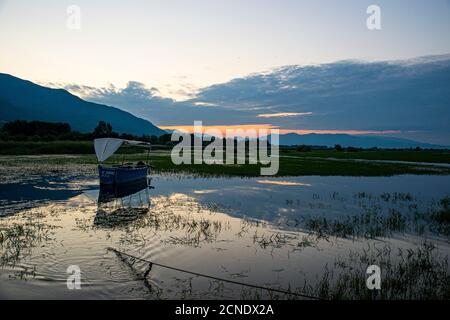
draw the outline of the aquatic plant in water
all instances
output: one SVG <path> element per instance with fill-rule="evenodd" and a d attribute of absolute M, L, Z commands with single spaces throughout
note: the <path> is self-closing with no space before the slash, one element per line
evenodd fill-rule
<path fill-rule="evenodd" d="M 394 251 L 387 244 L 381 247 L 371 246 L 361 252 L 350 252 L 348 259 L 337 258 L 333 268 L 326 266 L 316 285 L 305 285 L 304 290 L 325 299 L 419 299 L 450 299 L 450 277 L 448 261 L 448 257 L 441 254 L 435 244 L 426 241 L 414 249 L 398 249 Z M 366 283 L 367 277 L 366 270 L 368 266 L 375 264 L 381 268 L 381 290 L 368 290 Z"/>
<path fill-rule="evenodd" d="M 0 228 L 0 266 L 8 265 L 13 266 L 25 257 L 31 254 L 31 249 L 48 240 L 51 239 L 51 229 L 52 227 L 42 223 L 31 220 L 33 219 L 28 219 L 23 223 L 19 223 L 15 222 L 11 224 L 3 224 Z"/>

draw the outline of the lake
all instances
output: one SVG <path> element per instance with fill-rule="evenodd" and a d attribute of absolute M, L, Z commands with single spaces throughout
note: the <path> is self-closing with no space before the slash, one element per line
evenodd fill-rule
<path fill-rule="evenodd" d="M 202 277 L 154 265 L 145 277 L 148 264 L 116 255 L 110 248 L 160 264 L 224 279 L 321 297 L 328 294 L 345 298 L 362 298 L 376 294 L 368 291 L 361 296 L 356 287 L 364 284 L 367 265 L 376 263 L 386 270 L 386 278 L 395 277 L 399 267 L 417 265 L 423 258 L 430 264 L 435 278 L 448 277 L 449 227 L 436 220 L 450 194 L 450 176 L 405 175 L 389 177 L 345 177 L 333 176 L 234 178 L 209 178 L 180 174 L 161 174 L 152 176 L 151 186 L 122 197 L 99 201 L 98 178 L 93 173 L 58 177 L 50 175 L 38 176 L 16 175 L 0 184 L 0 229 L 2 233 L 0 280 L 0 298 L 81 299 L 181 299 L 303 298 Z M 388 298 L 422 297 L 433 283 L 418 284 L 401 294 L 389 286 Z M 68 276 L 67 267 L 77 265 L 81 271 L 81 290 L 68 290 L 66 282 Z M 349 283 L 352 277 L 358 277 L 358 284 L 352 287 Z M 328 293 L 323 293 L 323 287 L 331 288 Z M 444 296 L 448 292 L 435 292 Z"/>

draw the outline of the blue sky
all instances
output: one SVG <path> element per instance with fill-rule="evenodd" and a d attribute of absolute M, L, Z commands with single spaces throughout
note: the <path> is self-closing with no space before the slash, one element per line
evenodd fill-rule
<path fill-rule="evenodd" d="M 95 86 L 105 86 L 111 83 L 120 87 L 133 80 L 158 88 L 163 95 L 181 99 L 198 88 L 284 65 L 322 63 L 345 59 L 387 60 L 450 52 L 450 2 L 446 0 L 396 0 L 382 1 L 348 0 L 344 1 L 254 0 L 226 0 L 80 1 L 47 1 L 0 0 L 0 70 L 31 80 L 46 82 L 74 83 Z M 381 7 L 382 30 L 370 31 L 366 28 L 366 9 L 372 3 Z M 66 27 L 67 7 L 74 4 L 81 8 L 81 30 L 71 30 Z"/>
<path fill-rule="evenodd" d="M 43 0 L 38 1 L 0 0 L 0 71 L 50 86 L 63 87 L 89 100 L 116 106 L 148 119 L 160 126 L 180 126 L 192 124 L 192 120 L 203 120 L 206 125 L 222 126 L 250 124 L 277 127 L 288 132 L 361 132 L 386 134 L 429 142 L 450 144 L 450 133 L 446 124 L 450 121 L 449 98 L 446 93 L 450 80 L 445 76 L 448 62 L 432 62 L 432 72 L 425 66 L 392 69 L 383 64 L 367 65 L 349 64 L 344 67 L 334 62 L 344 60 L 387 61 L 450 53 L 450 0 L 348 0 L 344 1 L 324 0 L 309 1 L 291 0 L 210 0 L 96 1 L 74 0 L 69 1 Z M 370 30 L 366 27 L 367 7 L 374 4 L 381 8 L 381 30 Z M 67 9 L 71 4 L 80 8 L 80 29 L 67 28 Z M 393 96 L 383 81 L 399 85 L 397 89 L 401 97 Z M 345 98 L 334 88 L 341 86 L 340 79 L 344 80 Z M 378 82 L 365 78 L 367 67 Z M 304 91 L 304 82 L 315 86 L 313 91 Z M 422 74 L 427 80 L 417 79 L 414 74 Z M 429 85 L 429 79 L 437 79 L 436 85 Z M 415 101 L 407 94 L 414 90 Z M 387 70 L 390 76 L 382 77 Z M 331 88 L 334 96 L 327 93 Z M 308 69 L 311 64 L 317 69 Z"/>

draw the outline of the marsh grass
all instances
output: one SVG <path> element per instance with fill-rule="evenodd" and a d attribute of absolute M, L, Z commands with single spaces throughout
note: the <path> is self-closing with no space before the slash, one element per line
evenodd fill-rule
<path fill-rule="evenodd" d="M 52 238 L 52 231 L 53 227 L 31 219 L 27 219 L 24 223 L 14 223 L 7 225 L 0 226 L 0 266 L 8 265 L 13 266 L 26 256 L 30 255 L 33 248 L 40 245 L 40 244 L 49 240 Z"/>
<path fill-rule="evenodd" d="M 198 220 L 192 219 L 183 224 L 183 228 L 186 229 L 186 233 L 182 236 L 170 236 L 165 242 L 175 245 L 179 244 L 183 245 L 187 245 L 197 247 L 202 243 L 210 243 L 216 241 L 221 231 L 222 227 L 222 222 L 218 221 L 214 221 L 209 219 L 202 218 Z"/>
<path fill-rule="evenodd" d="M 430 242 L 425 242 L 420 246 L 410 250 L 398 249 L 394 251 L 387 245 L 380 248 L 373 246 L 361 252 L 350 252 L 348 259 L 337 258 L 332 269 L 326 265 L 323 272 L 318 279 L 317 284 L 313 286 L 305 284 L 303 290 L 324 299 L 334 299 L 345 300 L 358 299 L 371 300 L 375 299 L 386 300 L 399 300 L 450 299 L 450 277 L 448 261 L 448 257 L 440 254 L 436 245 Z M 378 265 L 381 269 L 381 290 L 368 290 L 366 284 L 367 277 L 366 270 L 369 265 Z"/>
<path fill-rule="evenodd" d="M 359 252 L 350 251 L 348 257 L 336 259 L 332 267 L 326 265 L 323 270 L 319 273 L 315 282 L 306 282 L 303 286 L 295 287 L 279 288 L 291 293 L 304 294 L 324 300 L 429 300 L 445 300 L 450 298 L 450 276 L 447 256 L 442 256 L 437 247 L 432 242 L 425 242 L 416 248 L 407 250 L 398 248 L 394 250 L 387 244 L 381 247 L 371 245 Z M 256 300 L 268 299 L 272 300 L 305 299 L 293 294 L 275 292 L 231 284 L 220 281 L 210 281 L 209 290 L 205 291 L 193 289 L 193 282 L 200 278 L 178 279 L 178 292 L 169 292 L 183 299 L 192 299 L 199 298 L 216 299 L 234 297 L 239 294 L 241 299 Z M 381 267 L 381 290 L 369 290 L 366 285 L 367 277 L 366 270 L 368 266 L 374 264 Z M 158 293 L 162 296 L 169 293 L 163 290 Z"/>
<path fill-rule="evenodd" d="M 446 175 L 450 174 L 450 168 L 431 166 L 426 166 L 418 164 L 386 163 L 364 163 L 355 161 L 343 160 L 338 162 L 322 158 L 286 157 L 281 156 L 279 170 L 276 176 L 308 176 L 312 175 L 331 176 L 389 176 L 403 174 L 417 174 Z M 26 170 L 28 176 L 40 176 L 44 175 L 53 176 L 97 176 L 97 160 L 93 153 L 88 155 L 49 155 L 27 156 L 0 156 L 0 174 L 9 180 L 23 178 L 23 174 Z M 150 155 L 150 163 L 155 167 L 154 172 L 159 173 L 176 173 L 193 174 L 204 177 L 230 177 L 234 176 L 249 177 L 255 177 L 260 176 L 261 165 L 240 164 L 208 165 L 204 164 L 198 165 L 190 164 L 174 165 L 171 160 L 170 152 L 155 152 Z M 146 161 L 146 154 L 138 153 L 124 156 L 119 154 L 113 156 L 107 160 L 105 164 L 121 163 L 124 159 L 128 162 Z"/>
<path fill-rule="evenodd" d="M 48 202 L 45 200 L 32 200 L 28 201 L 26 200 L 20 201 L 16 201 L 0 200 L 0 218 L 10 216 L 23 211 L 32 209 L 36 207 L 42 205 L 44 205 Z"/>
<path fill-rule="evenodd" d="M 437 211 L 433 212 L 430 216 L 433 222 L 432 228 L 435 232 L 450 235 L 450 196 L 440 200 L 440 207 Z"/>
<path fill-rule="evenodd" d="M 107 211 L 103 209 L 97 211 L 92 228 L 99 228 L 126 231 L 122 241 L 132 243 L 143 239 L 138 238 L 142 230 L 150 231 L 155 234 L 162 233 L 170 233 L 162 242 L 174 245 L 183 245 L 197 247 L 204 243 L 210 243 L 216 241 L 222 231 L 229 230 L 230 226 L 226 222 L 213 218 L 213 212 L 208 205 L 203 205 L 195 201 L 195 199 L 182 195 L 173 195 L 168 197 L 157 197 L 152 199 L 151 206 L 132 208 L 125 207 L 111 211 Z M 78 221 L 78 226 L 82 229 L 89 225 L 89 221 Z"/>
<path fill-rule="evenodd" d="M 281 155 L 288 155 L 311 158 L 325 158 L 348 159 L 382 160 L 420 162 L 443 163 L 450 163 L 450 154 L 449 150 L 440 151 L 438 150 L 423 150 L 419 151 L 409 150 L 364 150 L 353 152 L 330 150 L 316 150 L 305 152 L 290 149 L 281 149 Z"/>
<path fill-rule="evenodd" d="M 141 218 L 145 215 L 149 213 L 149 208 L 145 207 L 140 208 L 122 208 L 116 209 L 111 211 L 99 208 L 94 219 L 94 225 L 98 227 L 107 228 L 111 228 L 122 227 L 126 226 L 131 223 L 132 223 Z"/>
<path fill-rule="evenodd" d="M 253 236 L 253 243 L 256 244 L 262 248 L 265 249 L 269 247 L 274 248 L 281 248 L 288 244 L 293 240 L 298 238 L 295 236 L 289 235 L 285 233 L 279 232 L 272 232 L 268 234 L 266 233 L 259 234 L 256 230 Z"/>
<path fill-rule="evenodd" d="M 96 177 L 98 173 L 95 157 L 89 156 L 72 156 L 53 155 L 49 156 L 0 156 L 0 174 L 2 177 L 2 183 L 8 183 L 27 182 L 42 179 L 42 177 L 54 177 L 60 181 L 72 179 L 75 177 Z"/>
<path fill-rule="evenodd" d="M 448 297 L 448 270 L 447 257 L 439 256 L 435 247 L 427 244 L 426 247 L 394 254 L 387 249 L 373 249 L 358 253 L 352 253 L 347 260 L 338 260 L 333 268 L 327 269 L 320 276 L 319 286 L 309 285 L 309 291 L 325 298 L 338 299 L 399 299 L 433 297 L 437 298 Z M 333 219 L 317 216 L 301 216 L 295 223 L 298 233 L 287 233 L 279 228 L 274 233 L 273 230 L 255 231 L 258 227 L 274 227 L 273 224 L 263 221 L 243 221 L 234 233 L 238 238 L 246 237 L 256 248 L 275 249 L 290 246 L 294 251 L 312 247 L 320 251 L 318 244 L 320 240 L 332 241 L 332 237 L 353 238 L 370 238 L 385 237 L 395 232 L 403 233 L 415 229 L 419 234 L 429 231 L 441 234 L 450 234 L 449 221 L 449 199 L 440 200 L 438 208 L 425 212 L 420 212 L 414 201 L 418 201 L 413 195 L 406 193 L 383 194 L 376 196 L 363 192 L 355 196 L 355 201 L 381 200 L 387 203 L 404 203 L 409 212 L 403 212 L 391 207 L 384 212 L 376 205 L 361 206 L 363 214 Z M 120 213 L 115 216 L 104 216 L 101 223 L 92 223 L 94 208 L 90 211 L 85 208 L 80 209 L 81 214 L 76 216 L 77 226 L 87 232 L 98 229 L 106 229 L 107 235 L 121 236 L 116 244 L 125 246 L 131 244 L 135 247 L 148 240 L 148 236 L 157 234 L 163 242 L 167 244 L 198 247 L 205 243 L 219 242 L 221 233 L 230 229 L 226 219 L 216 219 L 211 212 L 220 208 L 212 204 L 205 207 L 192 198 L 173 196 L 152 199 L 152 208 L 139 213 Z M 52 227 L 35 220 L 6 224 L 6 218 L 0 226 L 0 265 L 15 264 L 30 253 L 32 248 L 41 245 L 52 238 Z M 48 164 L 39 157 L 26 160 L 24 167 L 19 161 L 12 160 L 5 168 L 1 167 L 0 172 L 7 172 L 12 168 L 13 176 L 19 179 L 28 178 L 30 172 L 37 177 L 41 177 L 42 172 L 67 177 L 96 173 L 95 159 L 85 164 L 82 159 L 90 157 L 62 157 L 58 158 L 48 157 Z M 365 269 L 369 263 L 381 264 L 387 275 L 382 284 L 383 292 L 369 292 L 365 286 Z M 242 290 L 242 296 L 259 299 L 290 299 L 289 295 L 284 295 Z M 228 287 L 216 282 L 211 289 L 219 296 L 229 294 Z M 186 298 L 202 292 L 192 292 L 193 281 L 185 281 L 186 289 L 182 294 Z M 330 197 L 334 200 L 343 202 L 349 200 L 335 192 Z M 155 296 L 162 296 L 161 290 L 149 281 Z M 315 200 L 325 201 L 329 196 L 316 194 Z M 65 213 L 68 208 L 62 207 L 55 215 Z M 297 202 L 288 200 L 286 206 L 294 206 Z M 435 293 L 430 292 L 433 285 L 437 288 Z M 406 288 L 407 293 L 401 291 L 402 286 Z M 304 287 L 293 290 L 303 291 Z M 0 159 L 0 164 L 4 163 L 4 159 Z M 425 281 L 430 278 L 430 285 Z M 166 156 L 161 156 L 164 162 Z M 328 208 L 325 204 L 321 208 Z"/>
<path fill-rule="evenodd" d="M 435 245 L 425 241 L 421 246 L 410 249 L 400 249 L 387 244 L 379 247 L 379 242 L 367 242 L 367 247 L 361 251 L 350 251 L 348 256 L 338 257 L 333 264 L 318 272 L 317 280 L 307 282 L 302 286 L 287 289 L 291 292 L 303 293 L 325 299 L 450 299 L 450 279 L 447 255 L 443 256 Z M 349 234 L 354 236 L 359 234 L 376 237 L 385 235 L 387 230 L 401 232 L 409 227 L 410 221 L 398 211 L 390 210 L 388 216 L 380 216 L 379 208 L 376 209 L 356 218 L 352 216 L 343 222 L 332 224 L 319 220 L 318 226 L 323 229 L 321 233 L 314 229 L 310 234 L 263 231 L 253 229 L 261 225 L 259 221 L 243 220 L 234 232 L 238 237 L 251 237 L 256 248 L 275 249 L 290 246 L 296 251 L 311 247 L 319 250 L 318 241 L 323 240 L 330 242 L 331 237 L 345 237 Z M 164 242 L 175 245 L 198 246 L 206 242 L 216 241 L 223 227 L 223 221 L 209 219 L 203 208 L 195 199 L 182 195 L 174 195 L 170 197 L 161 197 L 154 199 L 152 203 L 155 213 L 150 212 L 144 215 L 144 219 L 134 221 L 124 229 L 126 233 L 137 237 L 140 228 L 150 228 L 155 231 L 169 231 L 174 233 L 163 239 Z M 204 281 L 197 278 L 181 278 L 176 281 L 177 285 L 163 288 L 154 283 L 151 276 L 145 276 L 146 272 L 145 266 L 134 265 L 139 271 L 136 279 L 140 279 L 149 290 L 151 298 L 161 299 L 177 297 L 181 299 L 193 299 L 197 298 L 216 299 L 240 296 L 243 299 L 299 299 L 292 294 L 282 294 L 214 281 L 210 282 L 209 290 L 203 289 Z M 382 291 L 369 291 L 366 286 L 366 268 L 372 264 L 380 265 L 382 272 Z M 385 196 L 389 202 L 396 201 L 411 202 L 409 195 Z M 448 210 L 448 201 L 443 198 L 435 212 Z M 366 230 L 360 234 L 355 229 Z M 373 231 L 366 231 L 372 224 Z M 136 244 L 136 240 L 130 239 L 131 243 Z M 432 224 L 431 213 L 428 222 Z M 366 199 L 369 195 L 360 196 Z"/>
<path fill-rule="evenodd" d="M 388 208 L 384 209 L 378 205 L 371 205 L 361 204 L 362 213 L 338 218 L 329 218 L 325 216 L 313 215 L 302 216 L 300 220 L 294 220 L 294 225 L 303 228 L 310 232 L 314 233 L 319 237 L 332 236 L 344 238 L 365 238 L 370 239 L 390 236 L 395 233 L 403 233 L 410 232 L 420 235 L 424 234 L 428 232 L 442 236 L 450 237 L 450 199 L 447 197 L 439 201 L 438 207 L 431 207 L 426 211 L 419 211 L 416 204 L 410 204 L 406 206 L 406 212 L 393 208 Z M 413 200 L 412 196 L 408 194 L 395 193 L 391 195 L 386 193 L 381 196 L 384 201 L 395 203 L 400 201 L 409 202 Z M 371 195 L 366 195 L 359 194 L 355 197 L 365 198 L 372 197 Z"/>
<path fill-rule="evenodd" d="M 328 236 L 332 236 L 344 238 L 356 238 L 361 237 L 368 238 L 385 237 L 395 232 L 404 232 L 407 226 L 406 219 L 401 213 L 395 210 L 390 210 L 387 216 L 381 216 L 377 210 L 369 210 L 360 215 L 356 215 L 348 216 L 342 219 L 329 219 L 325 217 L 308 217 L 304 219 L 304 226 L 306 229 L 315 233 L 320 237 Z"/>

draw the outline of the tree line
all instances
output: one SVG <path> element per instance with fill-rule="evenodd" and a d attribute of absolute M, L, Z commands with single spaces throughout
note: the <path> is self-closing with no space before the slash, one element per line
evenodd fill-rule
<path fill-rule="evenodd" d="M 70 124 L 66 123 L 17 120 L 5 123 L 0 129 L 0 141 L 34 141 L 38 142 L 61 141 L 90 141 L 97 138 L 102 138 L 106 137 L 145 141 L 154 144 L 166 145 L 171 144 L 170 138 L 171 134 L 165 134 L 160 136 L 150 135 L 144 135 L 140 136 L 124 133 L 118 133 L 114 131 L 111 124 L 101 120 L 92 132 L 81 132 L 72 130 Z"/>
<path fill-rule="evenodd" d="M 91 141 L 94 139 L 108 137 L 149 142 L 155 145 L 168 146 L 168 147 L 176 145 L 179 141 L 171 141 L 171 135 L 170 133 L 159 136 L 151 135 L 144 135 L 140 136 L 124 133 L 118 133 L 114 131 L 111 124 L 101 120 L 92 132 L 84 132 L 74 131 L 68 123 L 17 120 L 15 121 L 7 122 L 0 126 L 0 142 L 14 141 L 37 142 L 64 141 Z M 354 152 L 366 150 L 372 151 L 383 150 L 383 148 L 366 148 L 344 147 L 338 144 L 333 147 L 304 145 L 290 146 L 279 146 L 283 150 L 295 150 L 301 152 L 307 152 L 315 150 L 332 150 L 344 152 Z M 437 151 L 442 149 L 423 149 L 418 147 L 416 148 L 406 148 L 388 149 L 391 150 L 413 150 L 417 151 L 426 150 L 432 150 Z M 194 146 L 194 134 L 190 135 L 192 146 Z M 202 141 L 202 148 L 211 142 Z M 248 152 L 249 143 L 246 139 L 245 148 Z M 223 145 L 226 146 L 226 138 L 223 138 Z M 233 145 L 237 146 L 236 138 Z"/>

